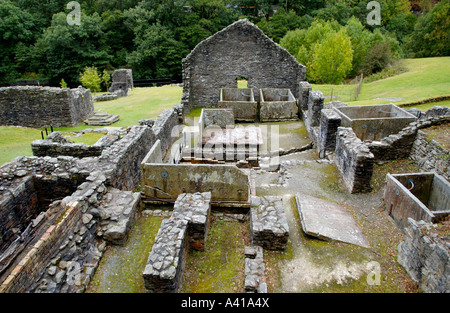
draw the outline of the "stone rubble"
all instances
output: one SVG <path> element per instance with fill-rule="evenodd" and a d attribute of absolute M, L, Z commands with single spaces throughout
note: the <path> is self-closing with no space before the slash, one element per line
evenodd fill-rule
<path fill-rule="evenodd" d="M 244 250 L 245 258 L 245 277 L 244 288 L 245 292 L 250 293 L 267 293 L 267 285 L 265 281 L 265 270 L 263 258 L 263 248 L 259 246 L 246 246 Z"/>

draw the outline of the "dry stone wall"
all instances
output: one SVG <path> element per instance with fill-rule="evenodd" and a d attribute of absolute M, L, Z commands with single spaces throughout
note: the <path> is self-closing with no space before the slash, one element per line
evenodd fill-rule
<path fill-rule="evenodd" d="M 417 282 L 423 291 L 429 293 L 446 293 L 450 292 L 450 238 L 441 236 L 433 229 L 437 226 L 423 221 L 415 221 L 409 217 L 404 241 L 400 242 L 398 246 L 398 261 L 405 269 L 413 280 Z"/>
<path fill-rule="evenodd" d="M 251 234 L 252 244 L 268 250 L 285 250 L 287 246 L 289 235 L 289 227 L 286 218 L 282 201 L 282 198 L 274 196 L 267 196 L 261 197 L 251 196 Z"/>
<path fill-rule="evenodd" d="M 372 190 L 370 182 L 373 172 L 373 168 L 374 156 L 369 149 L 356 135 L 351 128 L 339 127 L 336 140 L 335 160 L 335 164 L 342 174 L 345 185 L 350 193 L 367 192 Z"/>
<path fill-rule="evenodd" d="M 0 125 L 15 125 L 33 127 L 49 127 L 51 124 L 54 127 L 66 127 L 77 126 L 94 113 L 94 109 L 90 89 L 80 88 L 73 89 L 50 87 L 24 86 L 18 87 L 6 87 L 0 88 Z"/>

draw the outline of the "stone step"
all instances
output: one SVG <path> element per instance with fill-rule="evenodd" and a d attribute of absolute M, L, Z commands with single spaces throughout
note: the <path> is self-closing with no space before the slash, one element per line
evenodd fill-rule
<path fill-rule="evenodd" d="M 105 112 L 98 112 L 86 120 L 84 121 L 87 125 L 94 126 L 103 126 L 110 125 L 116 122 L 120 119 L 119 115 L 109 114 Z"/>

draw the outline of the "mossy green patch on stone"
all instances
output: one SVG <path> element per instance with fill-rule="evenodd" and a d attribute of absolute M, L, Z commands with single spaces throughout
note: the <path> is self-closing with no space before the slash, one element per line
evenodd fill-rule
<path fill-rule="evenodd" d="M 137 221 L 129 236 L 128 240 L 125 246 L 109 246 L 105 252 L 98 268 L 87 290 L 88 293 L 140 293 L 145 292 L 144 283 L 142 276 L 149 254 L 151 250 L 162 220 L 160 217 L 140 217 Z"/>
<path fill-rule="evenodd" d="M 187 258 L 183 279 L 181 292 L 188 292 L 197 293 L 201 292 L 212 293 L 218 293 L 243 292 L 244 288 L 244 247 L 250 244 L 249 226 L 249 222 L 240 222 L 218 221 L 213 217 L 211 221 L 207 239 L 205 251 L 189 251 Z"/>

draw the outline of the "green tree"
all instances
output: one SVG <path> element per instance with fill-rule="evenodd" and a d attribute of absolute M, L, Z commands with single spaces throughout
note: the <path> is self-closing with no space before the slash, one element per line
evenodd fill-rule
<path fill-rule="evenodd" d="M 450 21 L 449 17 L 450 13 L 450 0 L 443 0 L 424 16 L 419 18 L 415 26 L 413 33 L 408 36 L 405 40 L 406 47 L 412 52 L 415 57 L 423 57 L 446 56 L 450 56 Z"/>
<path fill-rule="evenodd" d="M 27 46 L 31 44 L 33 39 L 33 31 L 36 24 L 32 15 L 16 6 L 11 1 L 5 0 L 0 0 L 0 83 L 3 83 L 11 81 L 19 77 L 21 71 L 26 69 L 20 66 L 25 64 L 17 60 L 25 51 Z"/>
<path fill-rule="evenodd" d="M 101 79 L 101 81 L 105 91 L 108 91 L 109 87 L 111 83 L 111 74 L 105 69 L 102 74 Z"/>
<path fill-rule="evenodd" d="M 48 74 L 59 81 L 63 77 L 68 80 L 69 85 L 79 82 L 79 74 L 81 70 L 88 66 L 94 66 L 98 68 L 105 68 L 111 59 L 104 41 L 104 34 L 101 28 L 103 24 L 100 17 L 96 12 L 91 16 L 82 13 L 81 18 L 81 25 L 68 25 L 65 13 L 61 12 L 54 15 L 51 24 L 37 41 L 34 48 L 34 52 L 46 66 Z"/>
<path fill-rule="evenodd" d="M 62 78 L 60 82 L 60 87 L 63 88 L 67 88 L 68 87 L 67 84 L 63 78 Z"/>
<path fill-rule="evenodd" d="M 80 74 L 80 80 L 83 86 L 91 90 L 91 92 L 100 92 L 101 90 L 102 77 L 100 75 L 96 67 L 85 67 L 84 71 Z"/>
<path fill-rule="evenodd" d="M 349 74 L 350 77 L 353 77 L 359 74 L 360 71 L 368 50 L 369 48 L 369 40 L 371 35 L 370 31 L 366 29 L 362 23 L 355 16 L 349 19 L 345 28 L 346 28 L 347 33 L 350 37 L 352 45 L 353 53 L 352 68 Z"/>
<path fill-rule="evenodd" d="M 350 38 L 346 33 L 344 28 L 336 33 L 328 33 L 324 41 L 318 43 L 314 51 L 312 58 L 310 73 L 311 78 L 318 82 L 332 84 L 340 84 L 352 69 L 353 51 Z"/>
<path fill-rule="evenodd" d="M 273 16 L 269 21 L 262 19 L 257 25 L 262 31 L 276 42 L 280 42 L 281 39 L 285 36 L 288 31 L 293 30 L 300 28 L 308 28 L 312 24 L 313 20 L 312 16 L 306 15 L 301 17 L 296 14 L 294 10 L 287 12 L 281 7 Z"/>
<path fill-rule="evenodd" d="M 133 41 L 134 35 L 132 30 L 124 23 L 125 19 L 124 13 L 119 10 L 109 10 L 102 13 L 101 17 L 102 19 L 102 30 L 104 33 L 104 40 L 108 54 L 112 56 L 111 61 L 111 66 L 114 68 L 118 68 L 127 66 L 126 55 L 133 50 Z"/>

